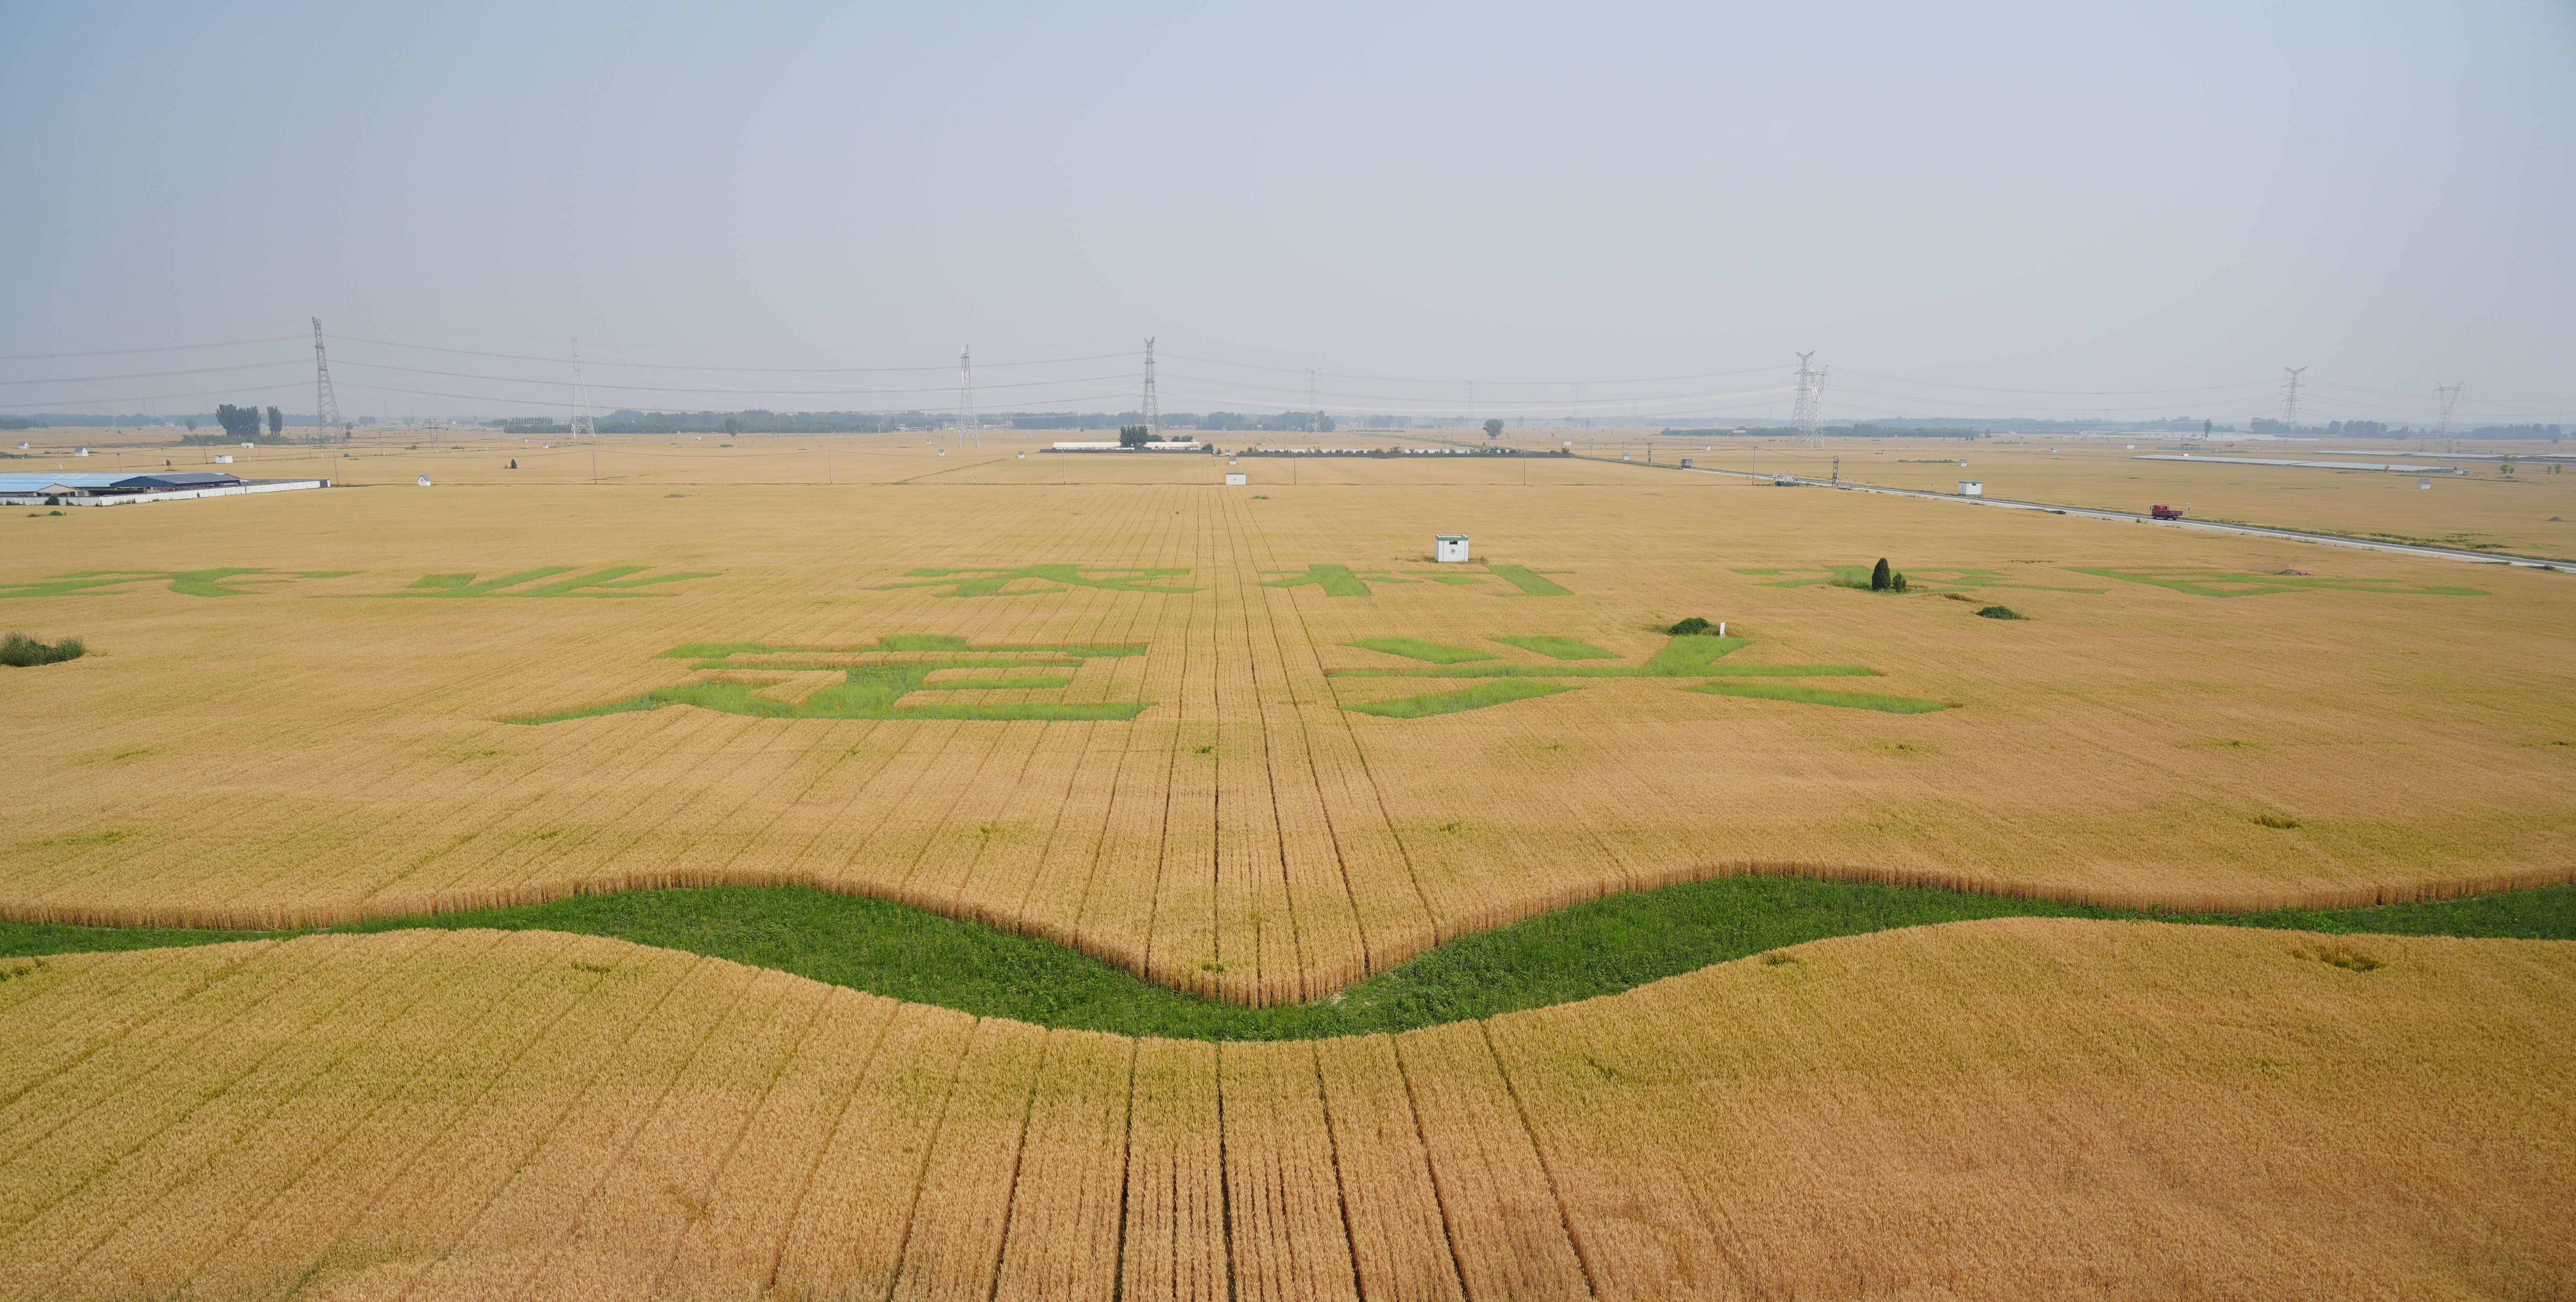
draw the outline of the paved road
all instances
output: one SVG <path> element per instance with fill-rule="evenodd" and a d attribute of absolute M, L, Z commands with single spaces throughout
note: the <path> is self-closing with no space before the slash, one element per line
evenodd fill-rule
<path fill-rule="evenodd" d="M 2557 571 L 2576 571 L 2576 563 L 2531 557 L 2360 539 L 2278 528 L 2194 520 L 2162 520 L 2140 514 L 1988 497 L 1968 497 L 1947 493 L 1847 483 L 1836 484 L 1799 477 L 1790 477 L 1797 485 L 1922 499 L 1966 506 L 2031 511 L 2163 527 L 2218 532 L 2495 565 L 2506 565 Z M 1695 467 L 1683 473 L 1702 473 L 1776 481 L 1780 476 Z M 1617 461 L 1604 457 L 1577 457 L 1614 464 L 1648 467 L 1650 463 Z M 1657 463 L 1649 468 L 1682 470 Z"/>

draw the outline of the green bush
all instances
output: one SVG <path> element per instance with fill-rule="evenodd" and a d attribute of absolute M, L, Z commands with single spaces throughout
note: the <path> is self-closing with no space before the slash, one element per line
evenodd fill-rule
<path fill-rule="evenodd" d="M 1705 632 L 1712 627 L 1710 621 L 1699 617 L 1690 617 L 1677 622 L 1667 630 L 1668 634 L 1675 636 L 1697 635 Z"/>
<path fill-rule="evenodd" d="M 2004 620 L 2022 620 L 2028 618 L 2006 606 L 1992 605 L 1981 608 L 1975 614 L 1980 617 Z"/>
<path fill-rule="evenodd" d="M 85 654 L 85 645 L 78 637 L 67 637 L 50 646 L 21 632 L 12 631 L 0 639 L 0 664 L 12 667 L 29 667 L 77 659 Z"/>
<path fill-rule="evenodd" d="M 1883 557 L 1876 562 L 1872 572 L 1870 586 L 1873 591 L 1887 591 L 1892 585 L 1892 572 L 1888 561 Z"/>

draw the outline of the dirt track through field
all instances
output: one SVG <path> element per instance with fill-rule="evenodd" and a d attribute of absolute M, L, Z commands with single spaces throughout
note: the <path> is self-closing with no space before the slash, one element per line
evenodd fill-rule
<path fill-rule="evenodd" d="M 2576 944 L 2309 935 L 2017 919 L 1822 941 L 1589 1002 L 1386 1037 L 1213 1046 L 1044 1029 L 891 1001 L 715 960 L 561 933 L 409 932 L 13 962 L 0 988 L 0 1295 L 19 1297 L 738 1297 L 1479 1299 L 1884 1296 L 1939 1289 L 1983 1296 L 2552 1296 L 2576 1282 L 2562 1211 L 2576 1200 L 2564 1081 L 2576 1072 Z"/>

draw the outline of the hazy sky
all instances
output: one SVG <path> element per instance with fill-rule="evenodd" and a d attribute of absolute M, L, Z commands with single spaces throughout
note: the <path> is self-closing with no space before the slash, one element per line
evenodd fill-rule
<path fill-rule="evenodd" d="M 2273 414 L 2281 366 L 2310 366 L 2305 418 L 2426 419 L 2435 383 L 2465 382 L 2474 419 L 2576 420 L 2576 2 L 2531 0 L 2435 4 L 1326 6 L 1066 6 L 56 5 L 0 0 L 0 380 L 0 410 L 205 410 L 225 395 L 310 409 L 309 344 L 52 359 L 23 356 L 294 336 L 322 317 L 350 414 L 534 411 L 569 398 L 562 364 L 338 343 L 338 337 L 558 358 L 576 333 L 591 358 L 727 366 L 949 369 L 800 375 L 590 368 L 602 406 L 856 408 L 951 405 L 960 344 L 989 368 L 980 407 L 1132 404 L 1134 358 L 1140 336 L 1160 337 L 1166 410 L 1303 405 L 1310 366 L 1328 408 L 1550 411 L 1627 402 L 1644 415 L 1784 416 L 1794 350 L 1832 367 L 1827 415 Z M 189 376 L 144 373 L 266 362 L 276 366 Z"/>

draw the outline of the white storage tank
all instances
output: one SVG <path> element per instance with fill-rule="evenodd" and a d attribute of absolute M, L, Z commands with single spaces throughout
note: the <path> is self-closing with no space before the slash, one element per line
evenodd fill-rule
<path fill-rule="evenodd" d="M 1465 535 L 1435 535 L 1435 561 L 1443 563 L 1466 563 L 1469 559 L 1469 538 Z"/>

